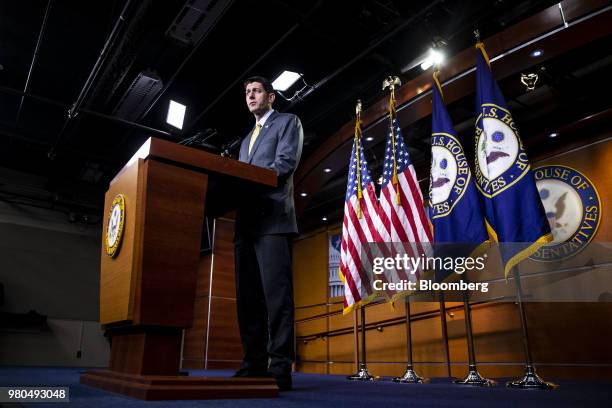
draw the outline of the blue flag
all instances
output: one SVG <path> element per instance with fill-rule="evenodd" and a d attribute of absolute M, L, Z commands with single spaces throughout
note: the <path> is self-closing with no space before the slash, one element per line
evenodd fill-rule
<path fill-rule="evenodd" d="M 483 197 L 487 227 L 492 238 L 501 243 L 514 243 L 500 247 L 506 277 L 513 266 L 533 253 L 541 246 L 553 240 L 550 229 L 535 183 L 527 156 L 517 128 L 500 90 L 492 75 L 487 54 L 482 43 L 478 43 L 476 53 L 476 103 L 475 156 L 476 160 L 475 171 L 476 185 Z"/>
<path fill-rule="evenodd" d="M 430 204 L 430 217 L 434 232 L 434 243 L 462 243 L 457 256 L 466 256 L 483 248 L 488 242 L 488 235 L 482 209 L 482 204 L 474 183 L 469 165 L 464 152 L 461 140 L 455 131 L 450 117 L 444 104 L 441 87 L 435 71 L 432 89 L 432 155 L 429 196 Z M 437 274 L 436 279 L 440 281 L 446 278 L 447 273 Z M 444 251 L 451 251 L 451 247 L 443 246 Z"/>

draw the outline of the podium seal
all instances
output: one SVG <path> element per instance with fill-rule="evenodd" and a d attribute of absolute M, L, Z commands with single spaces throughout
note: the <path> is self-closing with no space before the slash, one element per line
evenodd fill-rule
<path fill-rule="evenodd" d="M 125 199 L 122 194 L 118 194 L 113 200 L 109 213 L 107 228 L 105 237 L 106 253 L 111 257 L 115 257 L 118 251 L 124 231 L 125 211 Z"/>

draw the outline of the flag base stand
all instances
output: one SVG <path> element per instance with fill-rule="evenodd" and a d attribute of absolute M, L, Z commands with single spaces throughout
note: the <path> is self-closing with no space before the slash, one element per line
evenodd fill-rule
<path fill-rule="evenodd" d="M 417 375 L 415 371 L 413 370 L 412 366 L 408 366 L 404 374 L 400 377 L 394 377 L 391 381 L 398 383 L 425 383 L 429 382 L 429 379 L 425 379 Z"/>
<path fill-rule="evenodd" d="M 461 380 L 456 380 L 452 383 L 460 385 L 466 385 L 486 387 L 491 387 L 496 386 L 496 382 L 492 380 L 482 377 L 480 373 L 477 370 L 475 365 L 470 365 L 468 374 L 465 379 Z"/>
<path fill-rule="evenodd" d="M 357 373 L 349 376 L 348 375 L 347 379 L 353 381 L 374 381 L 374 377 L 370 374 L 369 373 L 366 365 L 362 363 Z"/>
<path fill-rule="evenodd" d="M 553 383 L 547 382 L 543 380 L 536 374 L 535 369 L 532 365 L 529 364 L 525 366 L 525 374 L 522 379 L 513 381 L 509 381 L 506 385 L 510 388 L 532 389 L 547 390 L 557 389 L 559 385 Z"/>
<path fill-rule="evenodd" d="M 506 385 L 511 388 L 527 389 L 550 390 L 558 388 L 558 385 L 553 383 L 549 383 L 541 379 L 536 373 L 532 361 L 533 361 L 529 345 L 528 329 L 526 317 L 526 313 L 522 299 L 523 297 L 518 266 L 514 266 L 512 269 L 515 282 L 517 289 L 517 303 L 521 320 L 523 346 L 525 354 L 525 374 L 522 379 L 508 382 Z"/>

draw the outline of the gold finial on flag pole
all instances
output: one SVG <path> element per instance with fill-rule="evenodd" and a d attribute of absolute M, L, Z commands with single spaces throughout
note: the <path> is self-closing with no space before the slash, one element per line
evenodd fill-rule
<path fill-rule="evenodd" d="M 393 166 L 393 172 L 392 181 L 396 194 L 396 201 L 399 205 L 401 202 L 397 170 L 396 150 L 394 118 L 395 112 L 395 106 L 396 102 L 395 97 L 395 86 L 401 86 L 401 80 L 396 76 L 388 76 L 383 82 L 383 90 L 389 87 L 390 91 L 389 112 L 392 142 Z"/>
<path fill-rule="evenodd" d="M 485 49 L 484 44 L 481 40 L 480 33 L 478 29 L 477 29 L 473 31 L 476 41 L 476 43 L 475 47 L 481 51 L 484 58 L 488 66 L 490 67 L 490 60 L 488 55 Z"/>
<path fill-rule="evenodd" d="M 388 76 L 383 82 L 383 90 L 384 90 L 388 87 L 389 87 L 393 90 L 395 86 L 401 86 L 401 80 L 396 76 Z"/>
<path fill-rule="evenodd" d="M 439 77 L 440 73 L 439 66 L 435 64 L 433 74 L 433 78 L 435 85 L 437 88 L 442 98 L 444 97 L 443 94 L 442 88 Z"/>
<path fill-rule="evenodd" d="M 356 119 L 354 135 L 355 154 L 356 164 L 356 172 L 357 194 L 357 216 L 359 220 L 361 217 L 361 200 L 363 196 L 361 182 L 361 172 L 360 151 L 360 147 L 359 143 L 361 134 L 361 121 L 362 105 L 362 101 L 359 99 L 356 104 L 355 110 L 356 114 Z"/>
<path fill-rule="evenodd" d="M 387 88 L 389 88 L 391 92 L 391 95 L 393 103 L 393 107 L 395 110 L 395 96 L 394 92 L 396 86 L 401 86 L 401 80 L 396 76 L 388 76 L 383 82 L 383 91 Z"/>

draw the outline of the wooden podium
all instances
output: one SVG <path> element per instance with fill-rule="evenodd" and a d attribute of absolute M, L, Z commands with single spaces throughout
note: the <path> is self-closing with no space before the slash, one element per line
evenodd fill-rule
<path fill-rule="evenodd" d="M 197 273 L 205 206 L 212 216 L 220 215 L 234 208 L 239 199 L 247 199 L 250 191 L 276 185 L 276 174 L 272 171 L 151 137 L 111 182 L 105 198 L 100 285 L 100 323 L 104 325 L 111 337 L 111 353 L 109 370 L 85 372 L 80 379 L 81 383 L 145 400 L 274 397 L 279 394 L 274 378 L 215 378 L 180 376 L 179 369 L 183 330 L 192 325 Z M 123 195 L 125 205 L 121 243 L 113 258 L 106 253 L 106 242 L 109 214 L 113 201 L 119 194 Z"/>

